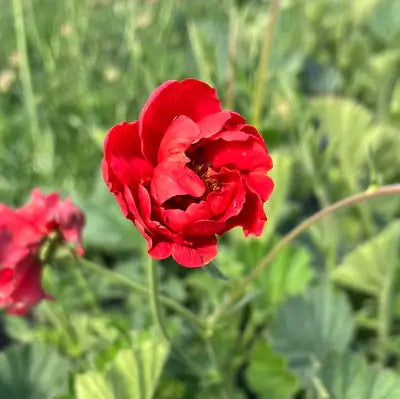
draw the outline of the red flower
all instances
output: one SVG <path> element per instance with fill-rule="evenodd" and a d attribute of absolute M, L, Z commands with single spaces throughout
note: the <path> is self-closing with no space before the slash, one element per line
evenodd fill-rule
<path fill-rule="evenodd" d="M 262 137 L 254 127 L 245 123 L 245 119 L 238 114 L 230 111 L 222 111 L 215 90 L 203 82 L 192 79 L 181 81 L 167 81 L 155 90 L 146 103 L 137 121 L 130 123 L 123 122 L 115 126 L 109 131 L 105 140 L 102 168 L 104 180 L 116 198 L 124 215 L 134 223 L 148 242 L 149 253 L 153 258 L 162 259 L 171 255 L 180 264 L 187 267 L 198 267 L 210 262 L 217 254 L 216 234 L 220 235 L 236 226 L 242 226 L 245 235 L 261 235 L 266 220 L 263 205 L 272 192 L 273 182 L 266 174 L 272 167 L 272 162 Z"/>
<path fill-rule="evenodd" d="M 68 199 L 61 201 L 56 193 L 45 196 L 38 190 L 33 190 L 31 201 L 20 209 L 13 210 L 0 203 L 0 306 L 4 308 L 7 313 L 23 315 L 34 305 L 42 299 L 50 297 L 43 290 L 41 286 L 41 263 L 39 257 L 40 248 L 50 234 L 55 233 L 59 235 L 58 239 L 76 244 L 77 252 L 80 256 L 83 252 L 81 241 L 81 234 L 84 223 L 84 217 L 81 211 Z"/>

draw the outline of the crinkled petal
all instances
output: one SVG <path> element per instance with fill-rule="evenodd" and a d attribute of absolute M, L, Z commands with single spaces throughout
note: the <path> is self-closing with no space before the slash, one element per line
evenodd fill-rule
<path fill-rule="evenodd" d="M 227 142 L 223 140 L 215 140 L 204 146 L 203 152 L 205 159 L 212 163 L 213 169 L 218 170 L 222 167 L 226 167 L 234 170 L 251 171 L 257 168 L 268 170 L 272 168 L 272 161 L 265 149 L 255 140 L 240 141 Z"/>
<path fill-rule="evenodd" d="M 259 236 L 262 234 L 265 223 L 267 219 L 261 201 L 257 195 L 251 192 L 247 192 L 246 196 L 246 200 L 242 210 L 239 215 L 233 217 L 227 220 L 227 225 L 229 229 L 238 226 L 242 226 L 245 236 L 252 235 Z"/>
<path fill-rule="evenodd" d="M 206 188 L 202 180 L 192 170 L 185 166 L 169 162 L 162 163 L 155 168 L 153 178 L 151 184 L 151 189 L 152 197 L 160 204 L 175 196 L 184 195 L 190 195 L 194 197 L 201 197 L 204 193 Z"/>
<path fill-rule="evenodd" d="M 140 135 L 142 143 L 142 150 L 145 157 L 156 166 L 159 145 L 167 129 L 175 117 L 183 115 L 187 116 L 195 122 L 199 121 L 207 115 L 221 111 L 219 100 L 218 101 L 215 90 L 205 83 L 194 79 L 188 79 L 181 81 L 167 81 L 154 91 L 144 106 L 140 115 Z"/>
<path fill-rule="evenodd" d="M 193 247 L 185 246 L 177 244 L 176 243 L 172 244 L 172 255 L 176 262 L 182 266 L 191 268 L 203 266 L 211 261 L 217 254 L 217 241 L 215 236 L 211 237 L 200 240 L 193 244 Z"/>
<path fill-rule="evenodd" d="M 190 160 L 185 154 L 185 151 L 189 148 L 192 143 L 198 139 L 200 132 L 199 127 L 189 118 L 185 116 L 180 116 L 174 120 L 168 128 L 160 143 L 160 146 L 158 152 L 158 162 L 161 163 L 167 161 L 185 164 Z"/>
<path fill-rule="evenodd" d="M 273 190 L 274 186 L 272 179 L 263 172 L 251 172 L 246 177 L 246 184 L 248 188 L 259 196 L 264 202 L 267 201 Z"/>

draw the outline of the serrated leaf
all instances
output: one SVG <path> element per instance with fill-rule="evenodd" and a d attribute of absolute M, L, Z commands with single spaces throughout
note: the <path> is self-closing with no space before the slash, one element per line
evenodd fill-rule
<path fill-rule="evenodd" d="M 334 291 L 329 285 L 323 284 L 307 291 L 304 296 L 291 299 L 281 307 L 272 326 L 271 333 L 274 349 L 285 356 L 291 369 L 298 375 L 304 386 L 308 385 L 317 371 L 319 366 L 331 351 L 343 352 L 351 340 L 354 328 L 354 322 L 349 304 L 345 295 Z"/>
<path fill-rule="evenodd" d="M 0 353 L 0 397 L 10 399 L 53 399 L 67 392 L 67 388 L 69 365 L 68 361 L 62 357 L 54 348 L 41 344 L 28 345 L 11 347 Z"/>
<path fill-rule="evenodd" d="M 349 354 L 336 354 L 329 357 L 324 364 L 321 370 L 321 378 L 326 389 L 329 394 L 329 399 L 396 399 L 400 398 L 400 379 L 398 375 L 390 371 L 381 368 L 369 366 L 361 356 Z"/>
<path fill-rule="evenodd" d="M 341 265 L 331 272 L 331 277 L 333 281 L 354 290 L 373 295 L 377 297 L 381 294 L 383 288 L 388 278 L 392 279 L 392 271 L 399 265 L 400 222 L 394 222 L 372 239 L 367 241 L 359 246 L 346 256 Z"/>
<path fill-rule="evenodd" d="M 167 343 L 158 337 L 147 334 L 135 334 L 132 339 L 132 347 L 121 349 L 117 352 L 113 360 L 108 363 L 103 371 L 90 371 L 77 376 L 75 384 L 77 399 L 126 399 L 137 398 L 150 399 L 152 398 L 168 354 L 169 348 Z"/>
<path fill-rule="evenodd" d="M 249 366 L 246 374 L 251 387 L 262 397 L 270 399 L 287 399 L 291 398 L 298 388 L 298 383 L 296 378 L 293 373 L 289 370 L 283 357 L 274 352 L 267 342 L 258 342 L 253 349 L 249 361 Z"/>

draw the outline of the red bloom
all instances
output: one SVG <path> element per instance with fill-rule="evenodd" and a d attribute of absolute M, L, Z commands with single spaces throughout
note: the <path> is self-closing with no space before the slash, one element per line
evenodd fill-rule
<path fill-rule="evenodd" d="M 0 306 L 6 309 L 6 313 L 24 315 L 30 308 L 41 300 L 49 297 L 43 290 L 41 286 L 41 264 L 39 258 L 39 253 L 41 246 L 51 233 L 58 233 L 61 240 L 76 244 L 79 256 L 83 253 L 81 242 L 81 234 L 84 223 L 84 217 L 81 211 L 68 199 L 61 201 L 56 193 L 45 196 L 38 190 L 33 190 L 31 201 L 20 209 L 13 210 L 0 203 Z"/>
<path fill-rule="evenodd" d="M 187 267 L 198 267 L 210 262 L 217 254 L 216 234 L 221 235 L 226 231 L 236 226 L 242 226 L 245 235 L 261 235 L 266 220 L 263 205 L 272 192 L 273 182 L 266 174 L 272 167 L 272 162 L 262 137 L 254 127 L 245 123 L 245 119 L 238 114 L 230 111 L 222 111 L 215 90 L 203 82 L 192 79 L 181 81 L 167 81 L 155 90 L 143 108 L 138 121 L 130 123 L 123 122 L 109 130 L 105 141 L 102 168 L 104 180 L 116 198 L 124 215 L 134 223 L 148 242 L 149 253 L 153 258 L 162 259 L 171 255 L 180 264 Z"/>

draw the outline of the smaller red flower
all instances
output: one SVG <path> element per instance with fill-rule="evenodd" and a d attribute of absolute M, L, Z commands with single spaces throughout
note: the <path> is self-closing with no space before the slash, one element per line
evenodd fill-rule
<path fill-rule="evenodd" d="M 57 193 L 46 195 L 35 189 L 32 193 L 31 202 L 16 210 L 11 209 L 0 203 L 0 306 L 4 308 L 7 313 L 21 315 L 26 314 L 29 309 L 41 300 L 50 297 L 43 290 L 41 286 L 41 275 L 42 267 L 39 255 L 41 247 L 51 234 L 55 234 L 60 241 L 69 242 L 75 244 L 78 255 L 83 255 L 82 242 L 82 231 L 84 224 L 84 214 L 68 199 L 61 202 Z"/>

